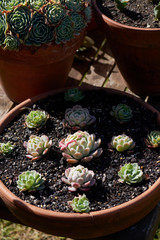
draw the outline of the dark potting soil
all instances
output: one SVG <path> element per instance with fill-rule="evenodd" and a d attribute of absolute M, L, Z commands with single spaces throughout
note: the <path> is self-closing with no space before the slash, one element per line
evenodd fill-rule
<path fill-rule="evenodd" d="M 155 20 L 154 9 L 154 8 L 157 4 L 158 6 L 159 0 L 151 1 L 153 0 L 129 0 L 129 1 L 123 11 L 118 10 L 116 6 L 115 0 L 97 0 L 97 4 L 100 10 L 107 16 L 113 20 L 120 23 L 130 26 L 144 28 L 159 28 L 160 26 L 160 22 Z"/>
<path fill-rule="evenodd" d="M 91 211 L 106 209 L 121 204 L 134 198 L 145 191 L 157 180 L 160 175 L 160 149 L 149 148 L 144 144 L 144 139 L 151 130 L 159 130 L 156 121 L 157 114 L 146 109 L 138 103 L 129 98 L 112 94 L 108 94 L 104 91 L 90 91 L 85 93 L 85 98 L 77 103 L 89 109 L 90 113 L 96 117 L 96 122 L 86 129 L 89 133 L 95 133 L 97 138 L 101 138 L 102 142 L 103 153 L 100 157 L 82 165 L 95 172 L 96 184 L 89 191 L 85 193 L 90 202 Z M 0 142 L 5 142 L 10 141 L 16 145 L 14 152 L 8 157 L 1 156 L 0 161 L 0 178 L 10 191 L 25 201 L 39 207 L 56 211 L 67 212 L 73 212 L 68 206 L 67 201 L 71 200 L 76 196 L 83 193 L 80 190 L 75 193 L 68 192 L 68 186 L 60 180 L 64 175 L 65 169 L 71 166 L 66 161 L 63 157 L 58 146 L 59 141 L 73 131 L 68 129 L 64 129 L 62 123 L 64 116 L 65 109 L 76 104 L 64 101 L 64 94 L 62 93 L 54 97 L 50 97 L 40 101 L 32 105 L 30 109 L 39 109 L 44 110 L 49 113 L 50 117 L 47 122 L 46 126 L 38 130 L 29 130 L 24 124 L 25 117 L 29 112 L 26 108 L 5 128 L 0 136 Z M 38 161 L 31 161 L 26 158 L 26 151 L 23 146 L 23 142 L 28 140 L 31 134 L 39 135 L 46 134 L 49 138 L 53 140 L 53 145 L 50 151 Z M 45 189 L 37 192 L 20 192 L 16 182 L 19 174 L 28 170 L 35 170 L 41 174 L 45 179 Z M 141 183 L 132 185 L 123 184 L 118 181 L 118 173 L 120 166 L 130 162 L 132 163 L 137 162 L 141 167 L 146 177 Z M 134 148 L 132 153 L 120 153 L 115 150 L 112 152 L 108 151 L 107 145 L 111 140 L 112 136 L 116 135 L 124 133 L 133 138 L 136 143 L 136 147 Z M 130 122 L 123 124 L 118 123 L 110 114 L 113 105 L 117 105 L 119 103 L 123 103 L 127 104 L 132 108 L 133 116 Z"/>

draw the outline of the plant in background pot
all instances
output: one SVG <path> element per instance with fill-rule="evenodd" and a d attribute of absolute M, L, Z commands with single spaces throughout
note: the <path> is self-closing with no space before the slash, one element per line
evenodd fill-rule
<path fill-rule="evenodd" d="M 91 10 L 89 1 L 83 0 L 15 0 L 2 0 L 0 3 L 0 77 L 4 89 L 9 98 L 15 102 L 20 102 L 28 98 L 49 90 L 64 87 L 69 72 L 71 67 L 76 50 L 79 48 L 83 41 L 86 27 L 91 17 Z"/>
<path fill-rule="evenodd" d="M 0 143 L 6 144 L 9 140 L 14 147 L 9 155 L 0 152 L 0 197 L 13 215 L 14 219 L 26 225 L 54 235 L 70 237 L 76 239 L 92 239 L 111 234 L 126 228 L 137 222 L 145 216 L 153 209 L 160 199 L 160 184 L 159 171 L 160 163 L 159 159 L 160 151 L 159 146 L 155 148 L 148 145 L 145 139 L 155 144 L 158 140 L 160 120 L 160 113 L 155 109 L 138 98 L 122 92 L 109 89 L 93 88 L 82 92 L 71 90 L 66 94 L 66 90 L 53 91 L 23 102 L 10 111 L 0 123 Z M 75 110 L 75 98 L 79 105 L 80 114 L 78 113 L 76 104 L 76 114 L 70 114 L 69 118 L 77 127 L 77 120 L 88 123 L 88 115 L 94 119 L 91 124 L 83 125 L 83 131 L 64 126 L 66 109 Z M 32 129 L 26 122 L 33 123 L 32 118 L 36 113 L 37 118 Z M 116 109 L 117 115 L 126 120 L 122 123 L 112 114 Z M 87 115 L 82 114 L 83 109 Z M 39 123 L 43 123 L 40 128 Z"/>
<path fill-rule="evenodd" d="M 119 0 L 92 0 L 94 11 L 96 12 L 97 22 L 102 28 L 105 32 L 114 57 L 121 73 L 125 80 L 129 88 L 135 93 L 139 95 L 160 95 L 160 64 L 159 60 L 160 48 L 160 34 L 159 21 L 157 20 L 159 13 L 159 4 L 157 8 L 158 1 L 143 1 L 135 0 L 131 1 Z"/>

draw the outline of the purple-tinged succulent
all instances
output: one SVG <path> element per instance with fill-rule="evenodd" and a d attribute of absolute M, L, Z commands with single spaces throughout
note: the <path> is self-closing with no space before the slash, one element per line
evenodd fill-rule
<path fill-rule="evenodd" d="M 62 139 L 59 143 L 60 150 L 62 151 L 62 155 L 68 160 L 66 161 L 73 164 L 79 162 L 80 160 L 83 162 L 88 162 L 92 160 L 93 158 L 97 158 L 101 155 L 103 151 L 101 147 L 100 149 L 99 147 L 101 143 L 101 139 L 99 138 L 96 142 L 95 139 L 96 138 L 95 134 L 89 134 L 88 132 L 84 131 L 84 132 L 79 130 L 73 134 L 68 135 L 67 138 Z"/>
<path fill-rule="evenodd" d="M 135 143 L 132 138 L 128 136 L 125 134 L 120 134 L 122 135 L 114 136 L 113 136 L 110 145 L 109 143 L 109 148 L 113 148 L 117 150 L 118 152 L 122 152 L 127 150 L 131 150 L 135 147 Z"/>
<path fill-rule="evenodd" d="M 27 149 L 27 153 L 29 153 L 25 156 L 31 159 L 33 162 L 33 160 L 37 160 L 41 158 L 42 156 L 46 154 L 52 145 L 52 140 L 48 140 L 50 139 L 45 135 L 43 135 L 40 137 L 33 135 L 31 135 L 28 142 L 24 142 L 23 146 Z"/>
<path fill-rule="evenodd" d="M 89 191 L 91 186 L 92 187 L 95 184 L 96 180 L 94 178 L 94 172 L 91 170 L 89 170 L 81 165 L 77 165 L 79 166 L 69 168 L 65 170 L 65 177 L 62 177 L 62 181 L 67 184 L 72 186 L 68 187 L 68 188 L 69 191 L 74 192 L 78 190 L 76 189 L 80 189 L 82 191 Z"/>
<path fill-rule="evenodd" d="M 76 105 L 71 108 L 67 108 L 65 112 L 65 118 L 63 122 L 64 126 L 65 127 L 72 128 L 74 130 L 78 130 L 83 128 L 86 127 L 94 122 L 95 122 L 96 118 L 93 116 L 91 116 L 87 108 L 82 108 L 80 105 Z"/>
<path fill-rule="evenodd" d="M 74 197 L 72 201 L 68 201 L 69 206 L 71 207 L 73 211 L 78 212 L 88 212 L 90 211 L 89 202 L 89 201 L 85 194 L 81 195 L 83 196 L 79 195 L 78 197 Z"/>
<path fill-rule="evenodd" d="M 132 111 L 130 107 L 128 105 L 124 104 L 118 104 L 117 106 L 113 106 L 112 109 L 111 113 L 110 111 L 111 116 L 115 117 L 118 122 L 121 123 L 125 123 L 129 121 L 130 121 L 130 120 L 132 116 Z"/>

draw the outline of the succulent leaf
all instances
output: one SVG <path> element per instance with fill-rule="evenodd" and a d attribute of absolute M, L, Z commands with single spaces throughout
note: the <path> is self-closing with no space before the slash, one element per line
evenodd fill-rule
<path fill-rule="evenodd" d="M 130 0 L 115 0 L 117 7 L 121 12 L 125 7 L 129 1 Z"/>
<path fill-rule="evenodd" d="M 17 50 L 19 47 L 20 43 L 16 37 L 9 35 L 7 35 L 4 41 L 3 46 L 4 49 L 13 50 Z"/>
<path fill-rule="evenodd" d="M 68 202 L 69 206 L 74 210 L 72 211 L 79 212 L 84 212 L 88 213 L 90 211 L 89 202 L 89 201 L 85 194 L 81 195 L 83 196 L 79 195 L 78 197 L 74 197 L 74 199 L 73 200 Z"/>
<path fill-rule="evenodd" d="M 0 143 L 0 154 L 6 155 L 10 155 L 13 151 L 14 147 L 14 145 L 13 145 L 9 142 L 5 143 Z"/>
<path fill-rule="evenodd" d="M 65 96 L 64 97 L 65 101 L 69 101 L 76 102 L 84 98 L 84 96 L 82 92 L 77 88 L 71 88 L 73 89 L 69 89 L 66 93 L 65 91 Z"/>
<path fill-rule="evenodd" d="M 46 124 L 48 117 L 48 116 L 45 111 L 35 110 L 37 111 L 32 111 L 28 114 L 26 118 L 25 123 L 28 128 L 40 128 L 44 125 Z"/>
<path fill-rule="evenodd" d="M 33 170 L 34 171 L 28 171 L 24 172 L 18 176 L 17 187 L 18 187 L 20 191 L 33 191 L 40 190 L 44 189 L 44 181 L 41 177 L 41 176 L 42 175 L 37 172 Z"/>
<path fill-rule="evenodd" d="M 148 139 L 146 139 L 146 142 L 149 147 L 151 147 L 156 148 L 160 146 L 160 131 L 158 131 L 154 130 L 156 131 L 151 131 L 148 135 Z"/>
<path fill-rule="evenodd" d="M 45 8 L 44 12 L 45 12 L 47 19 L 51 24 L 55 25 L 59 23 L 66 15 L 66 11 L 64 7 L 65 6 L 62 6 L 58 4 L 48 4 Z"/>
<path fill-rule="evenodd" d="M 130 185 L 130 184 L 134 184 L 142 181 L 144 177 L 143 172 L 140 167 L 137 163 L 128 163 L 121 167 L 120 171 L 118 172 L 118 176 L 120 177 L 119 181 L 123 183 L 124 182 Z"/>
<path fill-rule="evenodd" d="M 135 147 L 135 143 L 132 138 L 126 135 L 127 134 L 121 134 L 123 135 L 113 136 L 110 144 L 111 146 L 111 148 L 113 148 L 120 152 L 123 152 L 124 151 L 133 149 Z"/>
<path fill-rule="evenodd" d="M 111 110 L 110 114 L 115 117 L 118 122 L 123 123 L 130 121 L 130 120 L 132 116 L 132 111 L 130 107 L 128 105 L 124 104 L 118 104 L 117 106 L 113 106 L 112 108 L 112 112 Z"/>
<path fill-rule="evenodd" d="M 73 11 L 81 11 L 83 6 L 84 1 L 82 0 L 65 0 L 65 5 L 66 3 L 67 8 Z"/>
<path fill-rule="evenodd" d="M 0 47 L 2 45 L 5 39 L 5 35 L 7 27 L 6 17 L 5 14 L 0 13 Z"/>

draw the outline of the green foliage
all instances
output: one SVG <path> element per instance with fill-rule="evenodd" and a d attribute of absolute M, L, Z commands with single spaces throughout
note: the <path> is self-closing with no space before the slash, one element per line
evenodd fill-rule
<path fill-rule="evenodd" d="M 6 155 L 10 155 L 13 151 L 14 147 L 14 145 L 13 145 L 9 142 L 5 143 L 0 143 L 0 154 Z"/>
<path fill-rule="evenodd" d="M 151 131 L 148 135 L 148 139 L 146 139 L 146 142 L 149 147 L 151 147 L 156 148 L 160 146 L 160 131 Z"/>
<path fill-rule="evenodd" d="M 156 7 L 155 5 L 154 12 L 155 18 L 156 20 L 160 20 L 160 1 L 159 3 Z"/>
<path fill-rule="evenodd" d="M 127 4 L 129 0 L 115 0 L 117 8 L 121 11 L 124 9 Z"/>
<path fill-rule="evenodd" d="M 46 115 L 45 111 L 35 110 L 37 111 L 31 111 L 27 116 L 25 122 L 27 127 L 30 128 L 40 128 L 44 125 L 45 125 L 48 118 L 47 113 Z"/>
<path fill-rule="evenodd" d="M 15 50 L 19 48 L 20 43 L 16 37 L 10 35 L 6 36 L 6 37 L 3 44 L 4 44 L 4 48 L 10 50 Z"/>
<path fill-rule="evenodd" d="M 44 189 L 44 181 L 41 177 L 41 176 L 42 175 L 37 172 L 33 170 L 34 171 L 28 171 L 24 172 L 18 176 L 17 187 L 18 187 L 20 191 L 33 191 L 40 190 Z"/>
<path fill-rule="evenodd" d="M 124 134 L 116 136 L 113 137 L 110 146 L 111 144 L 111 147 L 116 149 L 117 151 L 122 152 L 124 151 L 133 149 L 135 147 L 135 143 L 132 138 Z"/>
<path fill-rule="evenodd" d="M 119 181 L 123 183 L 124 182 L 130 185 L 130 184 L 134 184 L 142 181 L 144 177 L 143 172 L 140 167 L 137 163 L 128 163 L 121 167 L 120 171 L 118 172 L 118 176 L 120 177 Z"/>
<path fill-rule="evenodd" d="M 124 104 L 118 104 L 117 106 L 113 106 L 112 108 L 112 112 L 111 110 L 110 114 L 115 117 L 118 122 L 123 123 L 130 121 L 130 120 L 132 116 L 132 111 L 130 107 L 128 105 Z"/>
<path fill-rule="evenodd" d="M 71 88 L 73 89 L 69 89 L 66 93 L 65 91 L 65 96 L 64 97 L 65 101 L 69 101 L 76 102 L 84 98 L 84 96 L 82 92 L 77 88 Z"/>
<path fill-rule="evenodd" d="M 74 197 L 74 199 L 73 200 L 68 202 L 71 207 L 73 210 L 73 211 L 82 213 L 83 212 L 88 212 L 90 211 L 89 202 L 89 201 L 85 194 L 81 195 L 83 196 L 79 195 L 78 197 Z"/>

